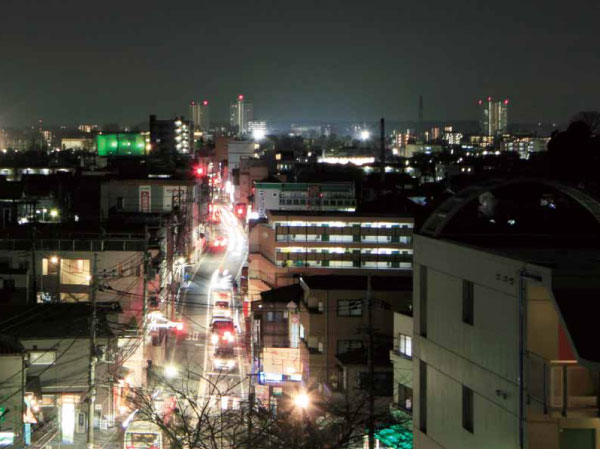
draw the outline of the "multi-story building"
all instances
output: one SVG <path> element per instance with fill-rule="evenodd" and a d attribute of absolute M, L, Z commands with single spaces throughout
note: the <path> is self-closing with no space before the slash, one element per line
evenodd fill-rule
<path fill-rule="evenodd" d="M 375 276 L 370 279 L 370 290 L 367 276 L 356 276 L 324 275 L 300 277 L 298 283 L 262 292 L 259 300 L 252 303 L 253 323 L 253 342 L 255 362 L 264 384 L 284 388 L 297 388 L 297 382 L 303 381 L 315 386 L 320 384 L 334 391 L 356 392 L 356 387 L 363 388 L 367 366 L 366 354 L 367 334 L 367 297 L 372 294 L 372 316 L 374 330 L 374 360 L 376 364 L 376 375 L 379 379 L 376 396 L 392 398 L 392 366 L 389 361 L 393 324 L 393 310 L 409 312 L 412 283 L 411 278 Z"/>
<path fill-rule="evenodd" d="M 321 212 L 344 211 L 350 212 L 356 210 L 356 195 L 354 183 L 350 182 L 326 183 L 289 183 L 267 182 L 257 182 L 255 186 L 255 192 L 253 209 L 258 213 L 260 217 L 265 217 L 269 211 L 304 211 Z"/>
<path fill-rule="evenodd" d="M 247 101 L 244 95 L 240 94 L 237 98 L 237 101 L 231 104 L 230 109 L 230 124 L 233 130 L 239 134 L 245 134 L 249 133 L 248 123 L 253 121 L 253 104 Z"/>
<path fill-rule="evenodd" d="M 210 115 L 209 104 L 207 100 L 203 100 L 202 102 L 198 102 L 192 101 L 190 105 L 190 116 L 193 122 L 194 130 L 204 133 L 208 132 L 210 127 Z"/>
<path fill-rule="evenodd" d="M 598 412 L 600 352 L 596 343 L 597 321 L 593 305 L 600 292 L 598 254 L 600 229 L 599 202 L 582 191 L 551 182 L 514 180 L 473 186 L 446 201 L 432 214 L 415 237 L 414 326 L 412 354 L 414 362 L 414 448 L 457 449 L 492 447 L 513 448 L 594 449 L 598 447 L 600 424 Z"/>
<path fill-rule="evenodd" d="M 525 137 L 516 137 L 503 140 L 500 144 L 500 150 L 518 153 L 521 159 L 527 159 L 531 153 L 535 153 L 545 151 L 547 150 L 547 145 L 550 139 L 549 137 L 534 137 L 529 136 Z"/>
<path fill-rule="evenodd" d="M 324 275 L 300 277 L 299 284 L 303 290 L 303 299 L 300 305 L 299 332 L 302 343 L 301 347 L 307 354 L 308 365 L 304 367 L 304 377 L 314 382 L 328 385 L 332 389 L 347 391 L 361 385 L 361 378 L 366 372 L 366 356 L 368 329 L 367 299 L 371 294 L 372 327 L 376 329 L 374 337 L 374 356 L 386 364 L 378 363 L 383 369 L 376 376 L 381 378 L 381 382 L 386 384 L 390 397 L 393 373 L 389 360 L 389 353 L 393 331 L 393 311 L 410 311 L 412 283 L 411 277 L 383 276 L 372 276 L 369 281 L 367 276 Z"/>
<path fill-rule="evenodd" d="M 506 134 L 508 129 L 508 99 L 495 101 L 489 96 L 486 101 L 482 100 L 478 101 L 480 112 L 481 128 L 484 135 L 491 136 Z"/>
<path fill-rule="evenodd" d="M 193 133 L 193 122 L 187 121 L 182 117 L 177 117 L 174 119 L 158 120 L 155 115 L 150 115 L 150 142 L 152 151 L 157 151 L 169 153 L 180 153 L 187 154 L 192 151 Z"/>
<path fill-rule="evenodd" d="M 97 331 L 96 336 L 97 360 L 95 367 L 96 392 L 93 417 L 89 417 L 88 409 L 89 393 L 88 375 L 90 359 L 90 322 L 93 308 L 88 304 L 39 304 L 34 306 L 0 306 L 1 316 L 12 324 L 4 326 L 3 333 L 19 341 L 27 357 L 27 363 L 19 365 L 18 376 L 11 381 L 27 381 L 27 387 L 17 391 L 17 396 L 21 403 L 10 409 L 6 416 L 12 421 L 14 415 L 21 415 L 28 428 L 24 436 L 18 428 L 13 447 L 28 447 L 28 439 L 34 444 L 58 446 L 85 447 L 87 423 L 92 423 L 96 429 L 112 426 L 117 418 L 125 419 L 119 406 L 125 403 L 124 390 L 126 368 L 117 369 L 127 355 L 127 349 L 119 350 L 117 343 L 119 333 L 118 326 L 111 327 L 111 317 L 119 309 L 99 308 L 96 312 Z M 0 374 L 6 369 L 5 361 L 0 355 Z M 9 400 L 1 405 L 13 405 Z"/>
<path fill-rule="evenodd" d="M 316 274 L 343 273 L 348 274 L 370 274 L 384 270 L 391 275 L 409 275 L 412 268 L 412 238 L 413 218 L 409 216 L 357 213 L 293 211 L 269 211 L 266 222 L 257 223 L 250 232 L 249 274 L 250 278 L 258 278 L 272 286 L 284 285 L 290 283 L 294 275 L 299 273 Z"/>

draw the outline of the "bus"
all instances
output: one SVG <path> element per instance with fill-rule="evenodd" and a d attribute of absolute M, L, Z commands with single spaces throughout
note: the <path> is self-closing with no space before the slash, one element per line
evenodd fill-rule
<path fill-rule="evenodd" d="M 125 431 L 124 438 L 124 449 L 163 449 L 163 445 L 162 432 L 157 424 L 147 421 L 134 421 L 130 423 Z"/>

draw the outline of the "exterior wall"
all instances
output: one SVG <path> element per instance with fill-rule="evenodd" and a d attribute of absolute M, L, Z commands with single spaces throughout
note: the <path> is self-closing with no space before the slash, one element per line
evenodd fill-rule
<path fill-rule="evenodd" d="M 394 403 L 398 408 L 403 408 L 405 404 L 401 404 L 399 400 L 399 385 L 401 384 L 409 388 L 413 389 L 413 368 L 412 357 L 401 352 L 400 343 L 400 335 L 413 337 L 413 317 L 402 313 L 394 312 L 394 325 L 393 329 L 394 339 L 394 347 L 390 354 L 390 360 L 392 361 L 394 373 Z"/>
<path fill-rule="evenodd" d="M 0 413 L 3 419 L 0 419 L 0 432 L 14 432 L 16 441 L 22 429 L 23 403 L 23 390 L 26 373 L 24 366 L 23 358 L 21 354 L 0 354 L 0 400 L 0 405 L 5 411 Z"/>
<path fill-rule="evenodd" d="M 560 328 L 557 314 L 551 301 L 551 273 L 549 269 L 475 249 L 452 242 L 416 236 L 415 240 L 413 369 L 414 403 L 413 407 L 415 448 L 433 448 L 462 449 L 488 447 L 517 448 L 519 432 L 518 420 L 519 306 L 519 271 L 523 270 L 541 276 L 539 285 L 528 285 L 526 291 L 525 376 L 526 417 L 525 438 L 529 448 L 559 448 L 560 435 L 563 428 L 597 428 L 600 420 L 569 412 L 564 416 L 544 411 L 538 401 L 543 381 L 540 373 L 531 368 L 540 360 L 549 372 L 559 351 Z M 462 422 L 462 404 L 463 386 L 473 391 L 473 433 L 465 429 Z M 463 322 L 463 280 L 473 283 L 473 325 Z M 567 371 L 573 382 L 580 384 L 580 392 L 569 386 L 574 401 L 584 394 L 587 371 L 580 366 L 570 366 Z M 426 379 L 426 395 L 421 390 L 421 379 Z M 426 413 L 422 409 L 422 400 L 426 401 Z M 558 384 L 551 384 L 550 389 L 557 388 Z M 545 382 L 554 381 L 551 375 Z M 596 437 L 596 449 L 600 442 Z"/>
<path fill-rule="evenodd" d="M 360 290 L 315 290 L 309 288 L 306 305 L 300 309 L 300 323 L 304 327 L 305 343 L 312 352 L 322 353 L 322 356 L 315 355 L 310 361 L 311 365 L 309 369 L 311 378 L 324 382 L 341 382 L 335 368 L 337 363 L 335 358 L 342 341 L 361 341 L 366 348 L 366 335 L 364 331 L 367 325 L 367 317 L 366 308 L 362 310 L 362 316 L 337 316 L 337 300 L 354 300 L 363 301 L 368 292 Z M 383 301 L 391 305 L 392 310 L 408 310 L 410 303 L 410 292 L 390 291 L 373 291 L 373 297 L 379 301 Z M 372 314 L 374 327 L 379 335 L 391 337 L 393 333 L 393 314 L 389 311 L 374 306 Z"/>
<path fill-rule="evenodd" d="M 159 213 L 170 212 L 174 205 L 187 201 L 192 201 L 197 198 L 195 184 L 191 181 L 158 181 L 150 179 L 146 180 L 135 180 L 111 181 L 101 184 L 101 217 L 107 218 L 113 212 L 140 213 L 138 212 Z M 143 203 L 142 192 L 149 188 L 150 196 L 148 205 Z"/>
<path fill-rule="evenodd" d="M 253 209 L 263 218 L 269 210 L 312 211 L 354 211 L 356 207 L 356 195 L 354 185 L 350 183 L 257 183 Z"/>
<path fill-rule="evenodd" d="M 245 141 L 240 141 L 230 140 L 227 145 L 228 151 L 228 166 L 231 173 L 232 169 L 240 168 L 240 159 L 250 157 L 254 155 L 255 146 L 255 142 Z"/>

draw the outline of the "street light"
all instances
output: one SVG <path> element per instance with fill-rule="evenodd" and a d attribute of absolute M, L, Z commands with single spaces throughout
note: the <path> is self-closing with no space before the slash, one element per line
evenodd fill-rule
<path fill-rule="evenodd" d="M 164 370 L 165 377 L 168 378 L 173 378 L 177 376 L 178 372 L 178 370 L 176 366 L 172 365 L 167 365 Z"/>
<path fill-rule="evenodd" d="M 309 395 L 305 392 L 299 392 L 293 399 L 294 405 L 299 408 L 303 410 L 305 410 L 309 407 L 310 403 L 310 399 Z"/>
<path fill-rule="evenodd" d="M 368 140 L 370 137 L 370 133 L 369 131 L 365 129 L 360 131 L 360 135 L 359 135 L 361 140 L 364 141 Z"/>

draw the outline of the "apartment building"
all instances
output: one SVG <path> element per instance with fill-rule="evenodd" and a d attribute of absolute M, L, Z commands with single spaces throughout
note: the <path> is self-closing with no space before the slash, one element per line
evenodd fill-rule
<path fill-rule="evenodd" d="M 314 383 L 326 385 L 331 389 L 341 391 L 354 389 L 361 384 L 360 378 L 366 373 L 366 349 L 368 321 L 367 300 L 369 293 L 371 297 L 374 336 L 374 353 L 382 369 L 375 373 L 380 377 L 380 384 L 392 387 L 392 368 L 389 362 L 389 353 L 393 331 L 393 311 L 409 312 L 411 308 L 412 279 L 408 277 L 392 276 L 370 276 L 370 290 L 367 276 L 321 275 L 299 277 L 299 284 L 304 291 L 303 300 L 300 304 L 299 333 L 302 342 L 301 349 L 307 353 L 308 365 L 304 367 L 305 377 Z"/>
<path fill-rule="evenodd" d="M 256 182 L 253 209 L 257 212 L 259 217 L 265 217 L 269 211 L 319 211 L 324 212 L 341 211 L 352 212 L 356 210 L 356 195 L 354 183 L 350 182 L 312 183 L 290 183 L 268 182 Z"/>
<path fill-rule="evenodd" d="M 390 274 L 410 276 L 412 268 L 412 242 L 413 218 L 407 214 L 400 215 L 367 213 L 291 211 L 268 211 L 266 222 L 259 222 L 250 230 L 249 277 L 260 279 L 272 286 L 285 285 L 293 281 L 293 276 L 299 274 L 313 275 L 322 274 L 375 274 L 383 270 Z"/>
<path fill-rule="evenodd" d="M 432 449 L 506 448 L 595 449 L 600 448 L 599 381 L 600 354 L 595 338 L 597 326 L 594 303 L 600 295 L 600 267 L 597 256 L 600 245 L 600 203 L 582 191 L 547 181 L 514 180 L 490 182 L 471 187 L 446 201 L 426 221 L 414 241 L 415 268 L 413 356 L 414 447 Z"/>

